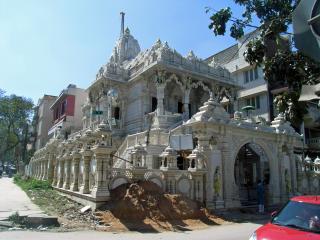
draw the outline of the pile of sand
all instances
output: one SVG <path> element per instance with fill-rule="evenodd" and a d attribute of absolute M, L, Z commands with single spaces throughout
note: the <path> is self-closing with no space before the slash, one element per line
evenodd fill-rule
<path fill-rule="evenodd" d="M 206 209 L 201 207 L 201 204 L 179 194 L 170 194 L 164 193 L 162 189 L 157 185 L 151 182 L 140 182 L 120 186 L 111 192 L 111 201 L 106 205 L 102 209 L 97 215 L 102 223 L 109 224 L 119 221 L 124 224 L 129 223 L 134 223 L 150 221 L 161 225 L 165 222 L 169 223 L 191 219 L 201 220 L 203 222 L 212 223 L 212 215 L 210 215 Z"/>

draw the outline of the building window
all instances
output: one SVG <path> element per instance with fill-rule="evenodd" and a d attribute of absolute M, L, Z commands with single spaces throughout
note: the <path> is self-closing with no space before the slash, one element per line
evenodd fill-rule
<path fill-rule="evenodd" d="M 256 66 L 254 69 L 254 75 L 255 79 L 258 79 L 259 75 L 258 73 L 258 69 Z"/>
<path fill-rule="evenodd" d="M 156 110 L 157 106 L 157 98 L 156 97 L 152 97 L 152 110 L 150 111 L 154 112 Z"/>
<path fill-rule="evenodd" d="M 244 72 L 245 83 L 248 83 L 249 81 L 249 72 L 247 71 Z"/>
<path fill-rule="evenodd" d="M 248 106 L 252 106 L 256 109 L 260 109 L 260 96 L 255 96 L 257 97 L 254 97 L 246 99 L 246 105 Z"/>
<path fill-rule="evenodd" d="M 66 100 L 62 102 L 61 107 L 61 115 L 64 115 L 66 110 Z"/>
<path fill-rule="evenodd" d="M 260 109 L 260 96 L 256 96 L 255 99 L 256 105 L 256 109 Z"/>
<path fill-rule="evenodd" d="M 256 66 L 255 68 L 248 70 L 244 72 L 244 82 L 246 83 L 254 81 L 258 79 L 259 77 L 258 69 Z"/>
<path fill-rule="evenodd" d="M 57 107 L 54 111 L 54 120 L 58 119 L 59 117 L 59 111 Z"/>

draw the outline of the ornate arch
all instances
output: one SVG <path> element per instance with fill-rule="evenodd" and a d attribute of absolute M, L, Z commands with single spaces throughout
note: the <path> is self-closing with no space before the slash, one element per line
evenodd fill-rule
<path fill-rule="evenodd" d="M 124 184 L 130 183 L 131 181 L 127 176 L 123 175 L 117 175 L 119 176 L 115 176 L 114 179 L 113 177 L 109 183 L 109 187 L 107 187 L 111 190 L 116 188 Z M 114 187 L 113 186 L 114 184 L 117 180 L 121 180 L 122 178 L 125 182 L 122 183 Z"/>
<path fill-rule="evenodd" d="M 147 182 L 148 181 L 152 182 L 156 184 L 160 187 L 164 189 L 165 187 L 165 183 L 163 179 L 164 179 L 164 174 L 161 172 L 149 171 L 144 174 L 144 178 Z M 160 182 L 161 186 L 160 186 L 155 182 Z"/>
<path fill-rule="evenodd" d="M 240 150 L 244 145 L 249 144 L 254 144 L 259 146 L 262 150 L 268 161 L 270 168 L 272 167 L 272 163 L 273 163 L 272 159 L 274 159 L 274 154 L 272 150 L 266 143 L 262 141 L 262 139 L 253 139 L 249 137 L 244 139 L 241 141 L 240 142 L 238 138 L 232 138 L 234 139 L 233 143 L 235 147 L 232 149 L 234 149 L 231 155 L 231 170 L 232 174 L 235 170 L 235 164 L 237 156 Z M 270 173 L 270 179 L 273 179 L 273 175 L 274 175 L 271 170 Z M 233 183 L 234 185 L 235 183 L 235 177 L 233 173 Z"/>
<path fill-rule="evenodd" d="M 199 81 L 193 81 L 190 85 L 190 89 L 195 88 L 202 87 L 204 91 L 207 91 L 210 95 L 211 91 L 211 90 L 209 86 L 202 82 L 203 81 L 197 80 Z"/>
<path fill-rule="evenodd" d="M 178 85 L 180 86 L 182 92 L 184 92 L 185 89 L 184 88 L 183 84 L 179 79 L 176 74 L 172 73 L 174 74 L 171 74 L 169 78 L 165 81 L 165 85 L 166 84 L 170 82 L 174 82 Z"/>

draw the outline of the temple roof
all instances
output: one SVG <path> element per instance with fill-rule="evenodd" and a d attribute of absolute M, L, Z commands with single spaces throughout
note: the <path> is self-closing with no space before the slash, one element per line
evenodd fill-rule
<path fill-rule="evenodd" d="M 206 61 L 199 58 L 191 51 L 185 56 L 184 56 L 169 46 L 168 42 L 163 42 L 159 39 L 155 42 L 151 48 L 141 51 L 138 41 L 133 36 L 127 27 L 126 30 L 122 30 L 119 38 L 115 45 L 112 55 L 107 63 L 101 67 L 96 77 L 96 81 L 103 77 L 103 78 L 112 79 L 120 81 L 127 81 L 146 71 L 155 65 L 159 64 L 165 67 L 175 69 L 191 74 L 197 74 L 213 80 L 222 82 L 227 84 L 236 85 L 234 81 L 231 79 L 230 72 L 225 68 L 216 65 L 212 65 Z"/>

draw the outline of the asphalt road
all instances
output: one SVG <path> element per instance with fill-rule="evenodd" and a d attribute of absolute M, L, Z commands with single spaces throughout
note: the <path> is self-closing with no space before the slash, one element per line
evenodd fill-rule
<path fill-rule="evenodd" d="M 205 240 L 247 240 L 253 231 L 260 226 L 259 224 L 247 223 L 243 223 L 239 224 L 234 224 L 218 226 L 214 226 L 203 230 L 183 232 L 174 232 L 152 233 L 138 233 L 134 232 L 124 233 L 113 233 L 93 231 L 63 232 L 46 232 L 24 231 L 12 231 L 0 232 L 0 240 L 57 240 L 55 239 L 64 240 L 88 240 L 92 239 L 97 240 L 121 240 L 125 239 L 142 240 L 158 240 L 162 239 L 175 240 L 183 239 L 184 240 L 189 239 L 196 240 L 200 239 Z"/>

